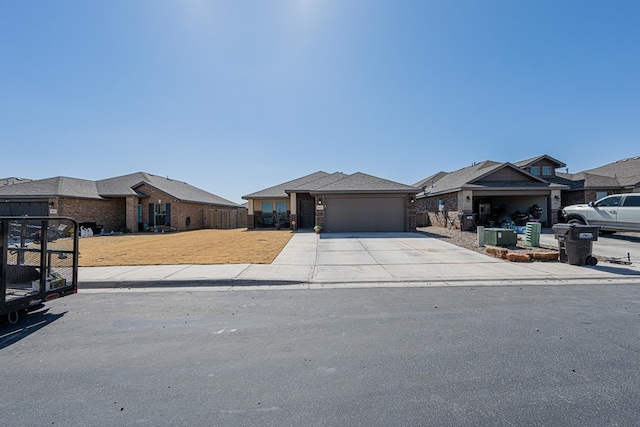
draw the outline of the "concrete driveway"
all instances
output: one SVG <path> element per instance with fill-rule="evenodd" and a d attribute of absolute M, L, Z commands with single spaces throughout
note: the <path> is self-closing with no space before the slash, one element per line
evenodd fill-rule
<path fill-rule="evenodd" d="M 268 268 L 282 267 L 283 278 L 295 266 L 300 274 L 299 279 L 317 284 L 342 283 L 361 283 L 365 285 L 370 282 L 402 285 L 440 283 L 471 283 L 480 281 L 509 282 L 556 280 L 560 279 L 573 281 L 613 275 L 640 276 L 640 270 L 623 268 L 613 270 L 605 267 L 591 268 L 551 262 L 511 263 L 459 247 L 419 233 L 345 233 L 327 234 L 297 233 L 281 253 Z"/>

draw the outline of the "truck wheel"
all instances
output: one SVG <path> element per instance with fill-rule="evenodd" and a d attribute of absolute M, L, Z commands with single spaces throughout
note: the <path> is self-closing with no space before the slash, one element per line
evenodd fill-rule
<path fill-rule="evenodd" d="M 573 218 L 568 221 L 568 224 L 574 224 L 581 225 L 585 225 L 585 222 L 581 219 L 577 218 Z"/>

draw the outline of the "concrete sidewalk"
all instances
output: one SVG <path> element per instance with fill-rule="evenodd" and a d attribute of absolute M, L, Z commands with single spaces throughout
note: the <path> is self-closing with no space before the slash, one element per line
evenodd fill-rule
<path fill-rule="evenodd" d="M 217 287 L 224 290 L 240 287 L 244 289 L 269 286 L 279 288 L 283 286 L 306 288 L 393 286 L 430 286 L 536 284 L 610 283 L 614 281 L 640 283 L 640 268 L 636 265 L 627 266 L 607 264 L 592 267 L 574 266 L 557 262 L 514 263 L 497 259 L 417 233 L 355 233 L 321 234 L 297 232 L 272 264 L 130 266 L 79 268 L 79 289 L 110 288 L 119 289 L 163 287 L 195 287 L 202 286 Z"/>

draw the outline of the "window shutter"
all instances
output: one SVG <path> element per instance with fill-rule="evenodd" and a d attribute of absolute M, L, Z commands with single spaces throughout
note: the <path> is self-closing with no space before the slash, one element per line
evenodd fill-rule
<path fill-rule="evenodd" d="M 165 221 L 170 227 L 171 223 L 171 205 L 172 204 L 168 203 L 166 205 L 166 217 Z"/>
<path fill-rule="evenodd" d="M 149 206 L 149 226 L 151 227 L 155 226 L 155 211 L 154 204 L 150 203 Z"/>

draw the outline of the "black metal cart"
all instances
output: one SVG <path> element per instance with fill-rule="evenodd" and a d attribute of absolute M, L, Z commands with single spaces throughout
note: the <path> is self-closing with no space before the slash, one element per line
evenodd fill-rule
<path fill-rule="evenodd" d="M 0 216 L 0 316 L 6 317 L 9 323 L 16 323 L 22 314 L 39 307 L 47 301 L 77 293 L 79 226 L 75 219 L 64 217 Z"/>

